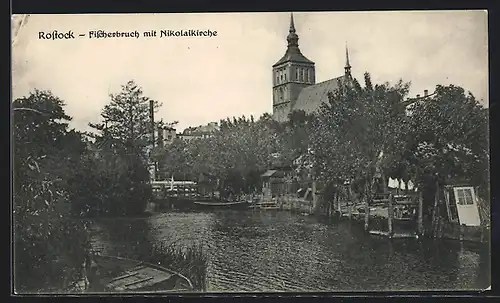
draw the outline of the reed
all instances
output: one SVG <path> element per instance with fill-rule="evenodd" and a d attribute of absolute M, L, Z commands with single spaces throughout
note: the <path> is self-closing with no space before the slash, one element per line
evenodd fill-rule
<path fill-rule="evenodd" d="M 150 246 L 149 251 L 140 253 L 140 255 L 136 255 L 137 259 L 169 268 L 182 274 L 192 281 L 193 286 L 196 291 L 206 291 L 206 285 L 207 257 L 203 250 L 203 244 L 194 242 L 182 245 L 178 242 L 169 243 L 164 242 Z"/>

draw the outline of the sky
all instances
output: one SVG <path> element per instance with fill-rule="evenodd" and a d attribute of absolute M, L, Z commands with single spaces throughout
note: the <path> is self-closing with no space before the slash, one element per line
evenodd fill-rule
<path fill-rule="evenodd" d="M 66 112 L 74 118 L 70 125 L 79 130 L 88 130 L 88 122 L 99 122 L 101 109 L 110 101 L 109 93 L 119 93 L 126 81 L 133 80 L 143 89 L 145 96 L 161 102 L 162 106 L 156 115 L 157 120 L 178 121 L 178 130 L 236 116 L 258 117 L 265 112 L 272 112 L 272 65 L 285 54 L 290 18 L 290 12 L 277 13 L 155 14 L 105 15 L 30 15 L 13 40 L 12 63 L 13 99 L 28 95 L 33 89 L 48 90 L 66 102 Z M 487 13 L 483 11 L 408 11 L 400 12 L 294 12 L 294 20 L 302 53 L 316 64 L 316 81 L 320 82 L 343 75 L 345 62 L 345 48 L 347 43 L 353 76 L 362 81 L 364 72 L 370 72 L 374 83 L 403 81 L 411 82 L 410 96 L 421 95 L 426 88 L 432 93 L 436 85 L 456 84 L 471 92 L 486 106 L 488 101 L 488 84 Z M 177 30 L 199 29 L 217 31 L 217 37 L 141 37 L 144 31 Z M 120 31 L 139 31 L 141 38 L 89 39 L 88 34 L 91 30 Z M 70 40 L 38 40 L 39 31 L 50 32 L 54 30 L 64 32 L 72 30 L 78 38 Z M 85 37 L 78 37 L 78 33 L 86 33 Z"/>

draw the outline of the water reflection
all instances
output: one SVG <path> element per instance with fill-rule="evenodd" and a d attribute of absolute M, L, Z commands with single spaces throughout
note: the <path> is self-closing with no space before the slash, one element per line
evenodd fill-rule
<path fill-rule="evenodd" d="M 457 289 L 481 289 L 489 286 L 489 252 L 480 249 L 465 247 L 455 243 L 428 241 L 421 242 L 412 240 L 391 240 L 365 235 L 360 227 L 346 223 L 328 224 L 310 216 L 306 217 L 285 212 L 228 212 L 207 213 L 175 213 L 157 214 L 148 219 L 118 220 L 99 223 L 98 241 L 111 243 L 115 254 L 124 249 L 141 249 L 159 242 L 175 242 L 185 246 L 194 241 L 203 244 L 204 253 L 208 256 L 206 283 L 207 291 L 225 292 L 238 291 L 339 291 Z"/>

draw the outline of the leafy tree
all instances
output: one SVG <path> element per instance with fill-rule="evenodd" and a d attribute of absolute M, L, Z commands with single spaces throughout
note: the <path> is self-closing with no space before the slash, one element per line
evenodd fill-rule
<path fill-rule="evenodd" d="M 312 151 L 311 155 L 314 165 L 314 171 L 317 179 L 325 182 L 337 180 L 340 185 L 347 180 L 353 185 L 358 185 L 358 190 L 370 197 L 379 176 L 385 179 L 381 173 L 384 167 L 394 160 L 395 152 L 399 149 L 401 134 L 401 124 L 404 120 L 405 112 L 401 102 L 408 91 L 409 85 L 400 81 L 392 87 L 387 83 L 373 86 L 369 74 L 365 73 L 365 87 L 361 87 L 355 79 L 351 82 L 342 82 L 338 91 L 329 93 L 329 103 L 321 106 L 318 119 L 314 121 L 311 142 Z"/>
<path fill-rule="evenodd" d="M 192 139 L 188 142 L 179 140 L 166 147 L 162 157 L 163 169 L 172 173 L 186 174 L 195 179 L 204 175 L 205 181 L 210 178 L 210 182 L 214 187 L 218 182 L 221 192 L 232 192 L 236 194 L 253 191 L 258 187 L 260 174 L 269 167 L 273 159 L 272 154 L 280 150 L 280 139 L 276 131 L 277 125 L 269 116 L 264 115 L 256 122 L 253 117 L 248 118 L 244 117 L 233 118 L 220 121 L 220 129 L 207 138 Z"/>
<path fill-rule="evenodd" d="M 409 166 L 414 175 L 414 179 L 423 186 L 428 187 L 435 184 L 442 184 L 453 180 L 464 181 L 480 187 L 480 194 L 489 202 L 488 186 L 489 182 L 489 151 L 488 128 L 488 111 L 475 98 L 471 93 L 466 94 L 463 88 L 454 85 L 444 86 L 438 85 L 433 95 L 423 100 L 413 103 L 409 108 L 408 127 L 410 131 L 408 138 L 408 150 L 411 156 Z"/>
<path fill-rule="evenodd" d="M 287 121 L 284 126 L 284 130 L 282 130 L 283 142 L 282 146 L 284 150 L 283 155 L 289 158 L 294 159 L 301 155 L 307 154 L 310 144 L 310 139 L 313 129 L 312 129 L 315 118 L 315 114 L 307 114 L 302 110 L 294 111 L 290 113 Z"/>
<path fill-rule="evenodd" d="M 94 124 L 90 123 L 89 125 L 99 131 L 102 135 L 105 129 L 107 135 L 122 142 L 127 145 L 141 149 L 151 144 L 151 137 L 152 129 L 150 113 L 150 101 L 153 101 L 153 108 L 156 112 L 161 105 L 158 101 L 155 101 L 143 95 L 142 89 L 133 81 L 128 81 L 123 87 L 119 94 L 110 94 L 111 102 L 105 106 L 101 114 L 103 122 Z"/>
<path fill-rule="evenodd" d="M 78 280 L 81 276 L 83 261 L 89 249 L 88 236 L 86 227 L 82 222 L 71 220 L 69 210 L 71 192 L 65 180 L 78 168 L 79 158 L 85 149 L 80 134 L 67 128 L 71 118 L 65 114 L 62 101 L 48 92 L 36 90 L 28 96 L 13 101 L 14 171 L 14 239 L 15 285 L 16 291 L 33 292 L 44 289 L 60 289 Z"/>
<path fill-rule="evenodd" d="M 104 123 L 88 124 L 97 130 L 96 141 L 93 159 L 95 163 L 92 170 L 83 170 L 75 176 L 75 180 L 92 180 L 94 185 L 79 193 L 81 202 L 76 211 L 81 213 L 87 211 L 93 213 L 111 215 L 128 215 L 140 213 L 144 210 L 148 201 L 152 196 L 148 166 L 151 160 L 148 149 L 151 145 L 152 125 L 150 115 L 150 103 L 151 99 L 143 95 L 143 90 L 130 80 L 122 87 L 122 91 L 117 94 L 111 94 L 111 102 L 105 106 L 102 112 Z M 157 110 L 160 105 L 157 101 L 153 101 L 153 110 Z"/>
<path fill-rule="evenodd" d="M 73 212 L 81 216 L 92 215 L 119 216 L 139 214 L 143 212 L 151 196 L 149 181 L 149 172 L 140 158 L 127 152 L 127 147 L 119 141 L 108 138 L 98 140 L 95 145 L 95 150 L 87 154 L 82 160 L 82 169 L 75 172 L 70 181 L 75 187 L 73 199 Z M 83 188 L 78 184 L 86 184 Z"/>

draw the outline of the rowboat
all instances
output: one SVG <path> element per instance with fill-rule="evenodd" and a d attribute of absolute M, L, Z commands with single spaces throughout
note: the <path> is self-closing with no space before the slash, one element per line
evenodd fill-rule
<path fill-rule="evenodd" d="M 89 277 L 90 287 L 89 292 L 109 292 L 114 293 L 133 292 L 148 293 L 171 292 L 185 292 L 193 291 L 193 286 L 190 280 L 181 274 L 167 268 L 158 265 L 120 257 L 101 255 L 96 255 L 93 260 L 97 266 L 97 273 Z"/>
<path fill-rule="evenodd" d="M 197 209 L 201 210 L 216 209 L 246 209 L 249 207 L 249 203 L 246 201 L 229 201 L 206 200 L 202 201 L 194 201 L 193 204 L 196 210 Z"/>

